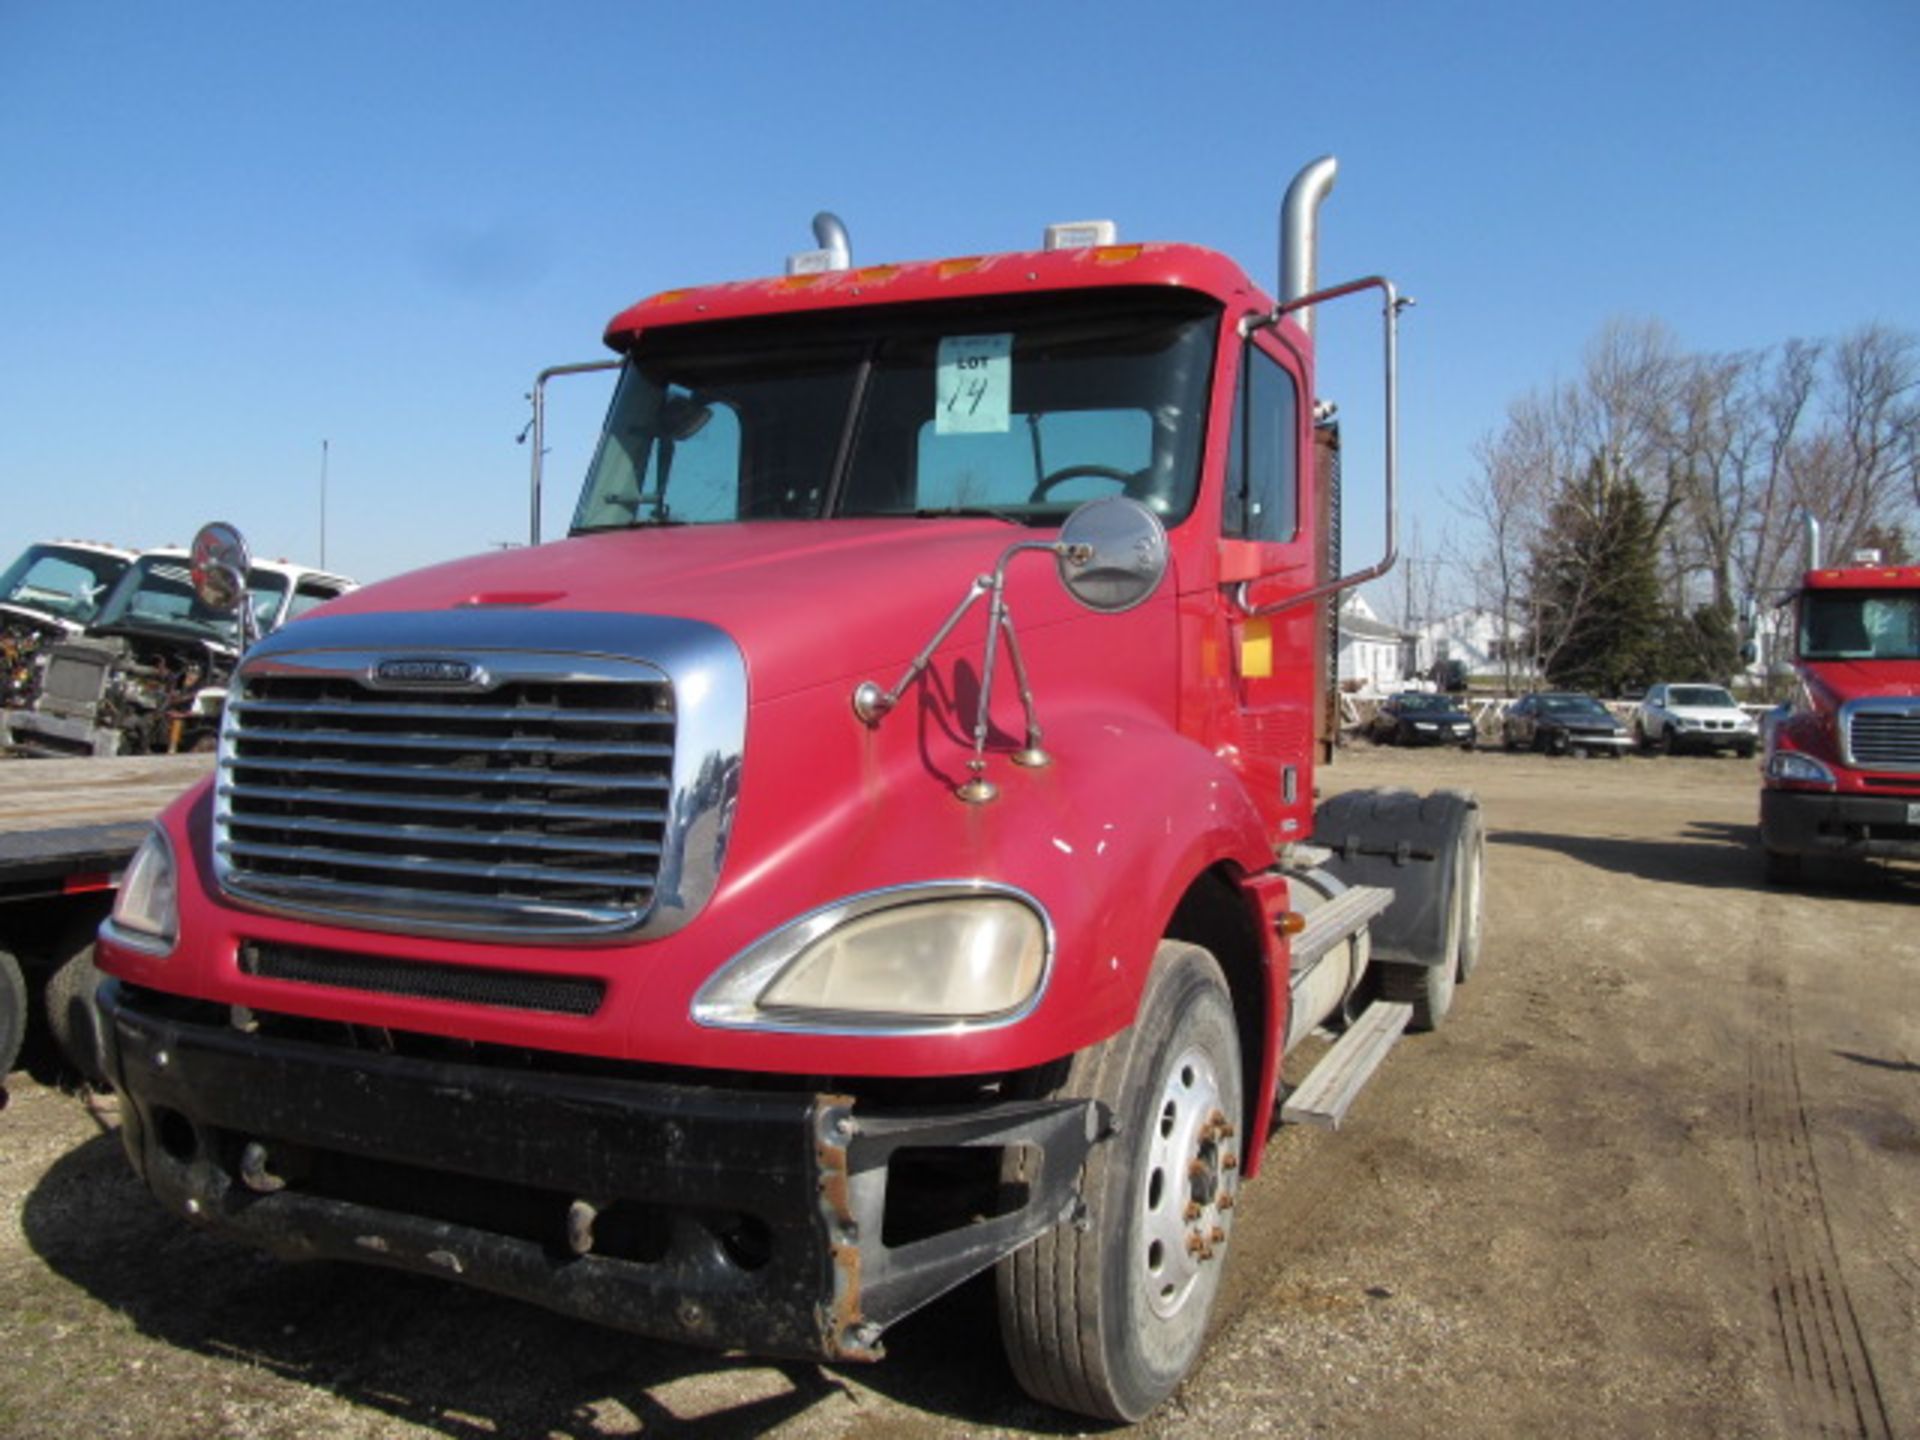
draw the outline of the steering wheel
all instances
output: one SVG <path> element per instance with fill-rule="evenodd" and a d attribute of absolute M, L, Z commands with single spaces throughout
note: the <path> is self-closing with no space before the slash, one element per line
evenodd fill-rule
<path fill-rule="evenodd" d="M 1146 471 L 1127 471 L 1114 466 L 1090 463 L 1067 466 L 1046 475 L 1036 484 L 1029 498 L 1029 504 L 1043 501 L 1049 492 L 1056 487 L 1074 480 L 1092 478 L 1111 480 L 1121 486 L 1123 490 L 1129 489 L 1145 475 Z"/>

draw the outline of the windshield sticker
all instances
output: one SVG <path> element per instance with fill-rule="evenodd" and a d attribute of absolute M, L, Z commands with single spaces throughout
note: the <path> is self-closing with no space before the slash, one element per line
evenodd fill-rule
<path fill-rule="evenodd" d="M 1010 429 L 1011 353 L 1013 334 L 997 334 L 944 337 L 939 342 L 937 360 L 935 434 L 1006 434 Z"/>

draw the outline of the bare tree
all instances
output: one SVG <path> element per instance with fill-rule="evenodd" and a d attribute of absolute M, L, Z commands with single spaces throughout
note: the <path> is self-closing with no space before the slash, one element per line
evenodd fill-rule
<path fill-rule="evenodd" d="M 1514 400 L 1501 427 L 1481 439 L 1459 505 L 1480 540 L 1473 569 L 1478 599 L 1507 633 L 1531 635 L 1537 668 L 1552 663 L 1555 638 L 1581 622 L 1565 608 L 1584 604 L 1581 586 L 1568 583 L 1564 525 L 1582 519 L 1582 493 L 1603 499 L 1630 476 L 1645 494 L 1666 608 L 1687 618 L 1710 606 L 1720 623 L 1753 617 L 1785 590 L 1801 562 L 1802 516 L 1819 518 L 1833 554 L 1844 555 L 1867 537 L 1920 538 L 1920 336 L 1871 324 L 1829 343 L 1792 340 L 1768 350 L 1728 355 L 1688 354 L 1658 320 L 1611 321 L 1586 346 L 1577 378 Z M 1531 579 L 1547 561 L 1559 580 L 1553 614 L 1547 614 Z"/>

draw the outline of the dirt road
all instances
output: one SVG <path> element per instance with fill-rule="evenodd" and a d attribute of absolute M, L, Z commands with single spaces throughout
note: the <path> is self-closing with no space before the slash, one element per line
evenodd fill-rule
<path fill-rule="evenodd" d="M 1786 894 L 1760 886 L 1752 766 L 1728 759 L 1585 761 L 1359 748 L 1322 776 L 1329 789 L 1379 783 L 1477 788 L 1490 818 L 1487 950 L 1443 1031 L 1403 1043 L 1337 1135 L 1289 1128 L 1241 1205 L 1226 1312 L 1202 1369 L 1139 1433 L 1148 1436 L 1920 1436 L 1920 873 L 1880 871 Z M 876 1368 L 772 1366 L 645 1343 L 424 1281 L 335 1266 L 288 1267 L 214 1241 L 160 1213 L 130 1179 L 106 1116 L 15 1076 L 13 1104 L 0 1118 L 0 1435 L 143 1437 L 657 1436 L 924 1437 L 1073 1434 L 1084 1428 L 1021 1399 L 998 1352 L 990 1291 L 973 1285 L 889 1334 L 890 1360 Z"/>

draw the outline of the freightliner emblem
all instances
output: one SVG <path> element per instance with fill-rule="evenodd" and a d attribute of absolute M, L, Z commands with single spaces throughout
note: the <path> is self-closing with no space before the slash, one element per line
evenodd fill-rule
<path fill-rule="evenodd" d="M 381 660 L 375 667 L 375 678 L 383 683 L 452 686 L 470 685 L 482 679 L 475 664 L 464 660 L 430 657 L 409 657 Z"/>

